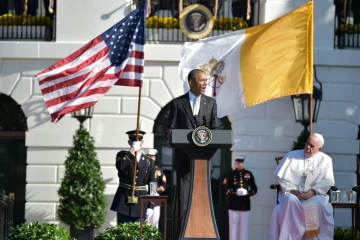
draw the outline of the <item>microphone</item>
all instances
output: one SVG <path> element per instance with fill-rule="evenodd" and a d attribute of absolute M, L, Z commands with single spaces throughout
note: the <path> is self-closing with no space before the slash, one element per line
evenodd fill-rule
<path fill-rule="evenodd" d="M 208 125 L 208 120 L 206 116 L 203 116 L 204 126 L 207 127 L 208 127 L 209 123 Z"/>
<path fill-rule="evenodd" d="M 196 126 L 197 127 L 201 126 L 200 125 L 199 118 L 198 120 L 198 115 L 194 115 L 194 118 Z"/>

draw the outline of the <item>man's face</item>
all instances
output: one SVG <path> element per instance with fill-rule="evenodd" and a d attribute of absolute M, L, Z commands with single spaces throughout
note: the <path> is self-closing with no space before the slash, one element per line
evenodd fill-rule
<path fill-rule="evenodd" d="M 196 76 L 196 78 L 189 81 L 190 89 L 191 92 L 196 96 L 200 95 L 201 94 L 205 94 L 206 89 L 207 85 L 207 78 L 205 73 L 201 72 L 199 72 Z"/>
<path fill-rule="evenodd" d="M 310 136 L 307 141 L 305 145 L 304 151 L 307 157 L 311 157 L 315 155 L 317 153 L 322 150 L 322 148 L 319 139 L 315 136 Z"/>
<path fill-rule="evenodd" d="M 154 162 L 156 160 L 156 156 L 154 155 L 150 157 Z"/>
<path fill-rule="evenodd" d="M 237 169 L 241 170 L 244 169 L 244 162 L 236 161 L 235 160 L 235 165 Z"/>

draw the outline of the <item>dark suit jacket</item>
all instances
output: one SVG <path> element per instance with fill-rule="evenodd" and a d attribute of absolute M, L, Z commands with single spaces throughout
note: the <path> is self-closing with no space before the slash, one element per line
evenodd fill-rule
<path fill-rule="evenodd" d="M 132 191 L 131 189 L 133 181 L 134 164 L 135 158 L 129 151 L 121 151 L 117 153 L 116 160 L 116 167 L 118 171 L 119 182 L 130 188 L 119 186 L 115 195 L 110 209 L 124 215 L 132 217 L 139 218 L 140 216 L 140 195 L 146 195 L 149 193 L 144 190 L 135 190 L 135 196 L 138 197 L 138 204 L 127 203 L 128 196 L 131 196 Z M 155 182 L 155 168 L 153 160 L 146 155 L 142 154 L 140 159 L 137 165 L 136 182 L 136 186 L 145 186 L 149 184 L 149 182 Z M 145 205 L 144 209 L 143 216 L 145 216 L 147 207 Z M 148 207 L 153 208 L 153 204 L 149 204 Z"/>
<path fill-rule="evenodd" d="M 171 129 L 196 129 L 196 124 L 193 115 L 189 97 L 189 92 L 185 94 L 172 100 L 170 109 L 169 118 L 166 134 L 168 141 Z M 217 113 L 217 109 L 216 100 L 213 98 L 205 95 L 201 95 L 200 106 L 198 117 L 200 125 L 206 124 L 209 129 L 218 129 Z M 175 149 L 175 155 L 173 164 L 177 174 L 178 179 L 184 176 L 190 172 L 190 160 L 186 154 L 183 149 Z"/>

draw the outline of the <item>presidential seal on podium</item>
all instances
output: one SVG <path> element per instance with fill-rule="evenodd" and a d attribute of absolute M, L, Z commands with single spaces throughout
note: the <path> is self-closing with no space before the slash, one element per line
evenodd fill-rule
<path fill-rule="evenodd" d="M 180 14 L 179 21 L 180 28 L 184 34 L 188 37 L 192 39 L 200 39 L 205 37 L 211 33 L 214 23 L 213 16 L 209 9 L 205 6 L 200 4 L 193 4 L 186 7 L 182 13 Z"/>
<path fill-rule="evenodd" d="M 212 135 L 211 130 L 204 126 L 200 126 L 193 130 L 192 135 L 192 139 L 195 144 L 200 147 L 202 147 L 206 146 L 211 143 L 212 139 Z"/>

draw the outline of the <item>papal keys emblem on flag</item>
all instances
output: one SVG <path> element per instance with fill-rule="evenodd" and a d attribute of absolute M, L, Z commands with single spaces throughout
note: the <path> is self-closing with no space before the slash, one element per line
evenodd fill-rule
<path fill-rule="evenodd" d="M 200 69 L 204 71 L 205 73 L 211 77 L 212 78 L 208 81 L 208 85 L 213 88 L 213 96 L 216 96 L 216 89 L 220 87 L 226 80 L 226 75 L 221 75 L 221 74 L 224 69 L 225 65 L 225 61 L 221 60 L 219 61 L 214 58 L 211 58 L 209 62 L 204 64 L 200 66 Z"/>

